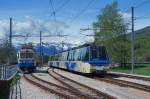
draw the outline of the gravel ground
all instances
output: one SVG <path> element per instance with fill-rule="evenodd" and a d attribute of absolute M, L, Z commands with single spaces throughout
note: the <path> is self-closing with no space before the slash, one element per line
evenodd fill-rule
<path fill-rule="evenodd" d="M 150 93 L 138 90 L 131 88 L 126 87 L 122 87 L 115 85 L 111 84 L 101 81 L 96 80 L 86 77 L 78 75 L 63 71 L 56 69 L 55 70 L 56 72 L 61 74 L 64 75 L 69 78 L 77 81 L 86 85 L 88 85 L 88 86 L 96 89 L 109 94 L 118 98 L 119 99 L 149 99 L 150 97 Z"/>
<path fill-rule="evenodd" d="M 28 82 L 23 78 L 22 77 L 20 83 L 21 89 L 21 93 L 22 99 L 59 99 L 59 97 L 54 94 L 47 92 L 43 90 L 32 84 L 31 84 Z"/>
<path fill-rule="evenodd" d="M 114 79 L 118 79 L 128 81 L 141 84 L 150 86 L 150 82 L 149 81 L 139 80 L 130 78 L 124 77 L 121 77 L 117 78 Z"/>
<path fill-rule="evenodd" d="M 56 84 L 60 86 L 67 87 L 63 85 L 52 77 L 48 74 L 46 73 L 34 73 L 32 74 L 39 78 L 52 83 Z"/>

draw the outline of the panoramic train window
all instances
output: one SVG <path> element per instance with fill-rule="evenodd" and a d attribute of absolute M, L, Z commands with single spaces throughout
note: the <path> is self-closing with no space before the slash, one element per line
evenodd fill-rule
<path fill-rule="evenodd" d="M 58 56 L 58 57 L 59 62 L 62 58 L 62 53 L 59 53 Z"/>
<path fill-rule="evenodd" d="M 58 61 L 58 57 L 59 57 L 57 53 L 55 56 L 55 60 Z"/>
<path fill-rule="evenodd" d="M 76 49 L 74 55 L 74 59 L 75 61 L 79 61 L 80 59 L 80 50 L 78 49 Z"/>
<path fill-rule="evenodd" d="M 63 52 L 62 55 L 62 59 L 60 60 L 65 61 L 67 60 L 67 58 L 68 52 Z"/>
<path fill-rule="evenodd" d="M 80 54 L 82 61 L 88 61 L 89 59 L 89 47 L 85 47 L 80 49 Z"/>
<path fill-rule="evenodd" d="M 71 61 L 72 61 L 72 53 L 73 55 L 72 50 L 70 50 L 69 53 L 68 60 Z"/>

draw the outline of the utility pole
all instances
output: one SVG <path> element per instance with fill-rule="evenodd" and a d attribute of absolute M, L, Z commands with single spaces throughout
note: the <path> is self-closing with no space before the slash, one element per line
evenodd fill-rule
<path fill-rule="evenodd" d="M 64 43 L 62 40 L 62 50 L 63 52 Z"/>
<path fill-rule="evenodd" d="M 9 34 L 9 41 L 10 47 L 11 49 L 12 43 L 12 18 L 10 18 L 10 27 L 9 31 L 10 29 Z"/>
<path fill-rule="evenodd" d="M 11 49 L 12 45 L 12 18 L 10 18 L 10 28 L 9 41 L 9 46 Z"/>
<path fill-rule="evenodd" d="M 9 42 L 8 47 L 9 45 L 9 51 L 8 64 L 10 64 L 12 59 L 11 57 L 11 53 L 12 43 L 12 18 L 10 18 L 10 26 L 9 31 L 10 29 L 9 34 Z"/>
<path fill-rule="evenodd" d="M 43 65 L 43 57 L 44 53 L 43 52 L 43 41 L 42 43 L 42 48 L 41 46 L 42 54 L 42 67 Z"/>
<path fill-rule="evenodd" d="M 42 65 L 42 31 L 40 31 L 40 68 Z"/>
<path fill-rule="evenodd" d="M 132 11 L 132 27 L 131 40 L 131 61 L 132 65 L 131 63 L 132 66 L 131 73 L 134 73 L 134 69 L 135 59 L 135 51 L 134 47 L 135 43 L 135 38 L 134 25 L 134 7 L 131 7 Z"/>

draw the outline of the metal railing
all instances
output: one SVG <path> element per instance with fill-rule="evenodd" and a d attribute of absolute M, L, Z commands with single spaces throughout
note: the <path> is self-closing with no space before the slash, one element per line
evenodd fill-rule
<path fill-rule="evenodd" d="M 0 80 L 6 80 L 13 76 L 17 71 L 17 66 L 14 65 L 12 66 L 1 64 L 0 67 Z"/>

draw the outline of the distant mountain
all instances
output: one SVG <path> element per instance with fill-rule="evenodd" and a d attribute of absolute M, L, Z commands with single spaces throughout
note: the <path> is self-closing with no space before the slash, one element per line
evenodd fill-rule
<path fill-rule="evenodd" d="M 147 27 L 140 29 L 136 31 L 135 30 L 135 35 L 136 39 L 141 38 L 150 37 L 150 26 L 147 26 Z M 130 40 L 131 36 L 131 33 L 129 33 L 128 35 L 127 33 L 127 38 L 129 38 Z"/>
<path fill-rule="evenodd" d="M 68 43 L 63 44 L 63 48 L 62 49 L 62 44 L 54 43 L 45 43 L 47 44 L 43 44 L 41 49 L 43 50 L 44 55 L 49 55 L 47 56 L 53 55 L 64 50 L 70 49 L 71 48 L 75 46 L 76 46 L 76 45 Z M 40 54 L 40 44 L 39 43 L 34 45 L 34 49 L 37 54 Z M 14 45 L 13 45 L 16 49 L 18 52 L 21 48 L 21 45 L 23 44 L 16 44 Z"/>
<path fill-rule="evenodd" d="M 61 49 L 63 48 L 52 45 L 50 46 L 45 46 L 43 45 L 41 49 L 42 49 L 43 53 L 46 55 L 54 55 L 54 54 L 59 52 L 63 50 Z M 36 44 L 38 45 L 34 46 L 34 48 L 37 54 L 40 54 L 40 44 Z"/>

